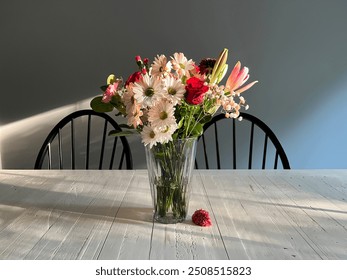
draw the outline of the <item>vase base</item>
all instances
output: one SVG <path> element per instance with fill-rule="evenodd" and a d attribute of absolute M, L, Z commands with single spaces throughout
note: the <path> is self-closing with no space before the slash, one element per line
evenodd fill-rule
<path fill-rule="evenodd" d="M 154 214 L 154 221 L 165 224 L 174 224 L 183 222 L 185 219 L 185 217 L 176 217 L 172 215 L 169 214 L 165 216 L 161 216 L 156 214 Z"/>

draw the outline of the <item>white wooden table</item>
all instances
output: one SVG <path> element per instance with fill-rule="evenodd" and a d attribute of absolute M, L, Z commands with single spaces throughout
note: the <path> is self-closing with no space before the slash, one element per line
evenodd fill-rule
<path fill-rule="evenodd" d="M 347 170 L 257 171 L 237 170 L 211 171 L 199 170 L 194 173 L 194 183 L 187 222 L 173 225 L 153 224 L 151 200 L 148 179 L 146 170 L 126 171 L 66 171 L 0 170 L 0 259 L 203 259 L 347 259 Z M 209 210 L 212 220 L 212 227 L 204 228 L 194 225 L 191 221 L 191 214 L 198 208 Z"/>

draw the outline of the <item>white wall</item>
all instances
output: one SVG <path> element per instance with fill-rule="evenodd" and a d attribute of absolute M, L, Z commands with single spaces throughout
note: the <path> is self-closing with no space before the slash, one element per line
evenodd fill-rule
<path fill-rule="evenodd" d="M 39 148 L 45 136 L 62 115 L 77 108 L 87 108 L 89 99 L 100 93 L 98 87 L 105 82 L 105 77 L 112 72 L 126 77 L 135 70 L 134 55 L 151 58 L 162 53 L 170 55 L 176 51 L 181 51 L 198 62 L 200 58 L 217 55 L 224 46 L 230 49 L 229 61 L 230 65 L 240 60 L 251 69 L 251 80 L 256 79 L 261 81 L 245 95 L 251 107 L 249 112 L 263 119 L 277 134 L 287 152 L 292 168 L 347 168 L 347 126 L 345 121 L 347 117 L 347 38 L 346 34 L 347 18 L 347 2 L 342 0 L 296 0 L 292 1 L 264 0 L 234 0 L 122 1 L 105 0 L 101 1 L 80 0 L 70 1 L 37 0 L 33 1 L 13 0 L 0 3 L 1 62 L 0 67 L 0 143 L 2 168 L 32 168 Z M 131 144 L 135 152 L 135 168 L 141 168 L 145 166 L 143 149 L 139 139 L 132 139 Z"/>

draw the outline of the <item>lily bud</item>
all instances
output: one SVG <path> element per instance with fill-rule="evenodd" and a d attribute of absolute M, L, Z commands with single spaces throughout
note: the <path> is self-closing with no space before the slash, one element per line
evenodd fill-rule
<path fill-rule="evenodd" d="M 227 60 L 228 54 L 228 49 L 224 49 L 219 56 L 213 68 L 210 80 L 210 84 L 214 84 L 217 83 L 218 79 L 218 78 L 225 69 L 225 67 L 224 69 Z"/>
<path fill-rule="evenodd" d="M 107 79 L 107 85 L 114 84 L 112 83 L 116 82 L 117 79 L 115 75 L 114 74 L 110 74 Z"/>
<path fill-rule="evenodd" d="M 228 64 L 225 64 L 223 70 L 222 70 L 217 78 L 217 82 L 216 82 L 217 84 L 223 79 L 227 72 L 228 68 Z"/>

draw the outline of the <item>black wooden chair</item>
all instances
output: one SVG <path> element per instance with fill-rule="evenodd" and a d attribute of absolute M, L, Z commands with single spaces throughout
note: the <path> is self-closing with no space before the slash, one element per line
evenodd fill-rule
<path fill-rule="evenodd" d="M 240 113 L 241 120 L 226 118 L 224 114 L 216 115 L 209 123 L 205 124 L 203 135 L 199 137 L 198 142 L 195 166 L 198 169 L 268 169 L 275 169 L 280 168 L 278 162 L 281 161 L 282 169 L 290 169 L 290 165 L 284 149 L 273 131 L 262 121 L 256 117 L 247 113 Z"/>
<path fill-rule="evenodd" d="M 44 142 L 38 154 L 35 164 L 35 169 L 133 169 L 131 150 L 127 140 L 124 136 L 117 137 L 108 136 L 109 131 L 114 130 L 120 130 L 120 128 L 114 119 L 108 115 L 103 113 L 98 113 L 92 110 L 87 109 L 74 112 L 63 118 L 51 131 Z M 113 165 L 118 162 L 116 166 Z"/>

